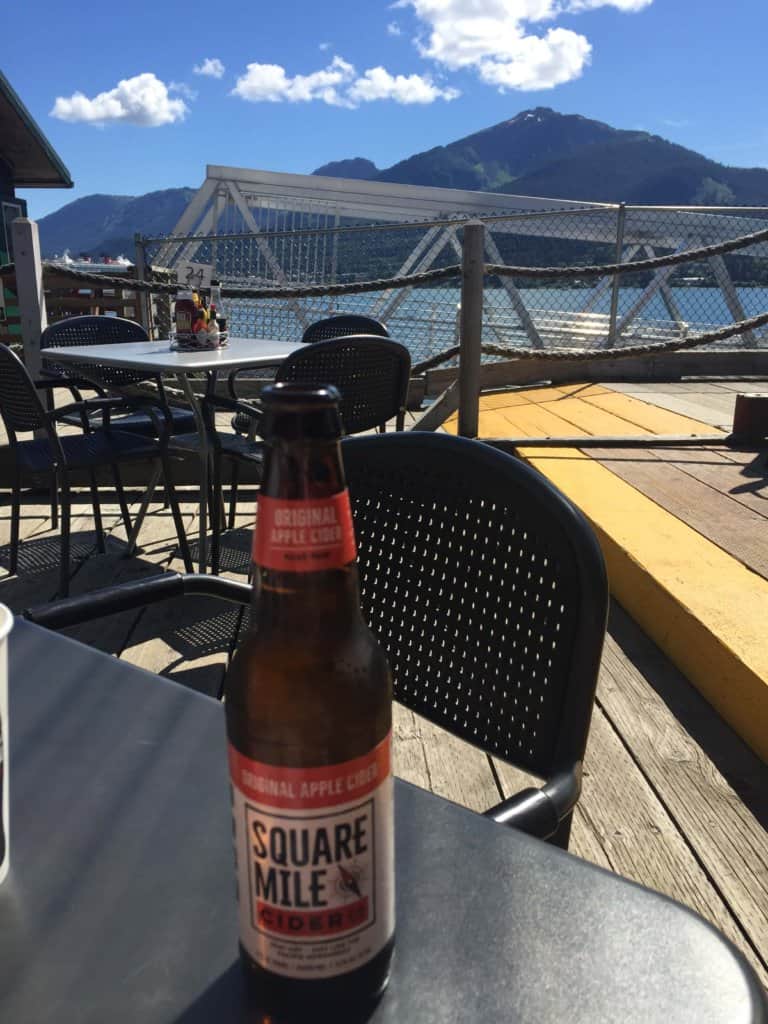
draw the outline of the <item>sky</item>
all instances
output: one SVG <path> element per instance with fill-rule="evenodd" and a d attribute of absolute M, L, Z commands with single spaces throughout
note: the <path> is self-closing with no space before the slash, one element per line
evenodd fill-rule
<path fill-rule="evenodd" d="M 54 0 L 16 0 L 0 66 L 72 174 L 74 190 L 26 190 L 30 217 L 39 218 L 76 198 L 94 193 L 136 195 L 162 188 L 202 185 L 207 163 L 306 174 L 328 161 L 361 155 L 383 169 L 408 156 L 504 121 L 531 107 L 542 106 L 660 135 L 732 166 L 768 166 L 765 61 L 768 0 L 510 0 L 219 0 L 203 7 L 174 0 L 134 0 L 129 6 L 84 0 L 69 6 Z"/>

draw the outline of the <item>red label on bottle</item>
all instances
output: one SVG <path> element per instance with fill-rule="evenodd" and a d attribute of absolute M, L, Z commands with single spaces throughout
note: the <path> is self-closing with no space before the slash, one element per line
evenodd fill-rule
<path fill-rule="evenodd" d="M 259 495 L 257 524 L 254 536 L 253 561 L 262 568 L 293 572 L 311 572 L 343 567 L 356 559 L 356 548 L 348 490 L 325 498 L 286 500 Z"/>
<path fill-rule="evenodd" d="M 229 745 L 239 902 L 241 942 L 258 964 L 284 976 L 308 979 L 330 977 L 355 969 L 375 956 L 391 938 L 394 928 L 394 881 L 391 755 L 391 733 L 364 756 L 333 765 L 305 768 L 283 768 L 246 758 Z"/>

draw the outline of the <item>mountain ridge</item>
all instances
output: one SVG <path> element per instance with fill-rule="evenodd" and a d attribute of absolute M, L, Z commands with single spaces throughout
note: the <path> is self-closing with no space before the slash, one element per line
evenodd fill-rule
<path fill-rule="evenodd" d="M 408 157 L 382 170 L 366 158 L 359 156 L 328 162 L 312 173 L 349 179 L 424 185 L 587 201 L 669 205 L 768 205 L 768 168 L 732 168 L 649 132 L 616 128 L 579 114 L 561 114 L 547 107 L 535 107 L 454 141 Z M 190 188 L 163 190 L 136 197 L 97 195 L 80 198 L 39 221 L 43 255 L 63 252 L 115 255 L 132 253 L 134 232 L 155 236 L 170 233 L 195 191 Z"/>

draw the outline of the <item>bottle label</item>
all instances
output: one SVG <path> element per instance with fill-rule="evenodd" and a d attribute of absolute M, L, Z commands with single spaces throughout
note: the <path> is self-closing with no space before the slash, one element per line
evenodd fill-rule
<path fill-rule="evenodd" d="M 254 536 L 253 561 L 262 568 L 293 572 L 310 572 L 343 567 L 356 559 L 356 546 L 348 490 L 323 498 L 292 500 L 280 499 L 259 495 L 257 524 Z"/>
<path fill-rule="evenodd" d="M 278 767 L 246 758 L 229 745 L 241 943 L 253 960 L 267 970 L 288 977 L 309 980 L 334 977 L 360 967 L 381 951 L 394 932 L 394 853 L 392 781 L 390 751 L 391 733 L 367 755 L 343 763 L 313 768 Z"/>

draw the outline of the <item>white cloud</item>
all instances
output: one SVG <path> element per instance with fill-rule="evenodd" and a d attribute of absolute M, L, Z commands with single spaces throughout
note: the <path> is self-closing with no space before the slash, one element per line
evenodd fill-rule
<path fill-rule="evenodd" d="M 654 0 L 568 0 L 564 6 L 564 10 L 574 13 L 578 13 L 586 10 L 591 10 L 607 6 L 614 7 L 620 11 L 628 13 L 632 13 L 637 12 L 649 6 Z"/>
<path fill-rule="evenodd" d="M 482 80 L 501 89 L 542 90 L 578 78 L 590 60 L 592 46 L 583 34 L 561 27 L 548 27 L 546 33 L 536 34 L 530 30 L 532 25 L 555 21 L 562 13 L 577 13 L 602 7 L 612 7 L 625 12 L 639 11 L 650 4 L 653 0 L 397 0 L 396 7 L 411 7 L 428 32 L 426 37 L 417 37 L 416 44 L 422 56 L 432 59 L 450 70 L 474 68 Z"/>
<path fill-rule="evenodd" d="M 115 88 L 101 93 L 90 99 L 80 92 L 75 92 L 71 97 L 58 97 L 50 113 L 54 117 L 64 121 L 90 123 L 99 126 L 114 122 L 153 127 L 172 123 L 183 120 L 189 109 L 182 99 L 169 97 L 169 87 L 152 73 L 143 73 L 128 79 L 121 80 Z"/>
<path fill-rule="evenodd" d="M 378 100 L 392 100 L 401 104 L 429 104 L 440 98 L 450 101 L 460 95 L 457 89 L 449 88 L 442 89 L 433 84 L 431 79 L 416 74 L 406 75 L 392 75 L 382 67 L 376 67 L 366 71 L 363 76 L 357 78 L 349 89 L 347 95 L 352 103 L 367 102 Z"/>
<path fill-rule="evenodd" d="M 322 52 L 326 51 L 330 49 L 332 44 L 329 42 L 321 42 L 318 47 Z"/>
<path fill-rule="evenodd" d="M 350 83 L 354 76 L 354 67 L 336 55 L 326 68 L 306 75 L 288 76 L 281 65 L 252 63 L 247 65 L 246 73 L 239 78 L 232 93 L 252 102 L 266 101 L 271 102 L 303 102 L 319 100 L 331 105 L 346 105 L 339 88 Z"/>
<path fill-rule="evenodd" d="M 217 58 L 205 58 L 200 64 L 193 67 L 193 73 L 198 75 L 212 77 L 218 79 L 222 78 L 225 71 L 225 67 L 221 60 Z"/>
<path fill-rule="evenodd" d="M 301 102 L 320 101 L 329 105 L 352 108 L 362 103 L 388 99 L 401 104 L 428 104 L 438 99 L 451 100 L 460 95 L 456 89 L 437 87 L 428 76 L 412 75 L 392 75 L 383 67 L 370 68 L 359 76 L 353 65 L 336 55 L 330 64 L 323 69 L 304 75 L 289 76 L 281 65 L 252 63 L 247 65 L 246 72 L 237 81 L 233 94 L 251 102 Z"/>
<path fill-rule="evenodd" d="M 397 22 L 394 21 L 387 24 L 387 32 L 389 35 L 398 37 L 402 34 L 402 30 Z"/>
<path fill-rule="evenodd" d="M 191 101 L 197 100 L 198 92 L 183 82 L 170 81 L 167 86 L 169 92 L 175 92 L 187 99 Z"/>

